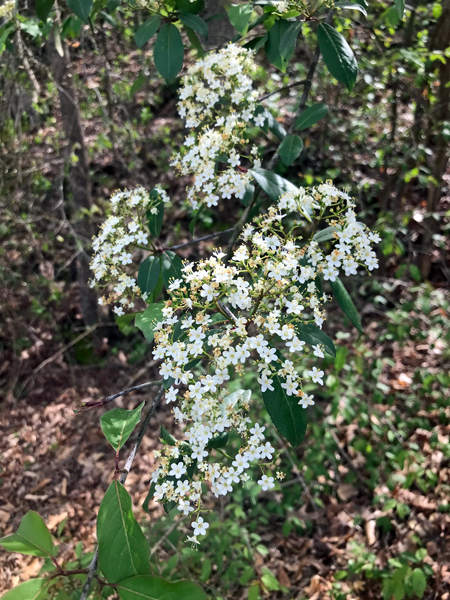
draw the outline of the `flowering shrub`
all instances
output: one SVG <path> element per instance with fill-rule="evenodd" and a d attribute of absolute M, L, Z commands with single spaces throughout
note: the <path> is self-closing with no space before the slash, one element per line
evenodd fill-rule
<path fill-rule="evenodd" d="M 352 198 L 328 182 L 310 189 L 298 188 L 254 164 L 255 170 L 239 169 L 248 121 L 263 125 L 263 116 L 256 116 L 256 92 L 252 90 L 253 53 L 233 44 L 202 59 L 189 69 L 180 91 L 179 111 L 192 131 L 185 140 L 183 152 L 172 161 L 183 174 L 194 173 L 194 185 L 188 189 L 188 198 L 194 208 L 204 201 L 209 207 L 217 204 L 219 198 L 242 197 L 253 178 L 277 201 L 270 206 L 266 215 L 256 217 L 241 233 L 240 243 L 227 263 L 224 253 L 216 250 L 209 259 L 184 264 L 172 253 L 169 269 L 164 272 L 163 257 L 151 256 L 140 266 L 137 280 L 125 270 L 133 267 L 133 248 L 139 247 L 155 252 L 145 226 L 151 226 L 169 196 L 158 187 L 149 194 L 141 188 L 115 194 L 111 200 L 112 212 L 94 243 L 95 254 L 92 265 L 96 280 L 112 286 L 114 291 L 100 300 L 105 303 L 116 302 L 115 313 L 121 317 L 137 297 L 147 300 L 155 288 L 162 269 L 169 298 L 160 304 L 150 304 L 144 332 L 149 330 L 155 341 L 154 358 L 162 361 L 159 372 L 166 384 L 166 401 L 176 403 L 172 413 L 184 429 L 186 440 L 177 440 L 163 430 L 164 449 L 156 454 L 160 464 L 152 476 L 152 498 L 187 515 L 194 515 L 192 543 L 199 543 L 197 535 L 204 535 L 209 524 L 202 518 L 202 484 L 208 484 L 216 497 L 225 495 L 250 478 L 247 471 L 257 463 L 263 472 L 258 482 L 265 490 L 275 487 L 275 479 L 284 475 L 275 471 L 275 450 L 265 436 L 265 428 L 249 419 L 251 392 L 243 389 L 228 394 L 228 385 L 249 368 L 257 373 L 263 400 L 275 425 L 294 447 L 302 441 L 306 428 L 305 408 L 314 404 L 314 395 L 303 392 L 305 381 L 323 385 L 324 372 L 316 366 L 306 371 L 303 357 L 312 352 L 318 359 L 335 352 L 332 340 L 321 330 L 326 317 L 325 306 L 328 299 L 321 286 L 327 281 L 355 324 L 354 307 L 338 276 L 356 274 L 359 266 L 371 271 L 378 266 L 372 244 L 381 240 L 356 220 Z M 232 457 L 222 450 L 232 433 L 241 438 L 238 450 Z M 227 162 L 226 170 L 218 171 L 218 162 Z M 218 454 L 226 458 L 218 463 Z"/>
<path fill-rule="evenodd" d="M 333 353 L 333 343 L 321 330 L 325 317 L 324 305 L 328 298 L 322 291 L 321 279 L 335 282 L 339 274 L 354 274 L 359 265 L 373 271 L 378 262 L 370 243 L 379 241 L 378 236 L 356 221 L 351 198 L 328 183 L 309 190 L 301 189 L 283 195 L 275 206 L 270 207 L 267 215 L 258 218 L 243 230 L 241 241 L 229 264 L 223 263 L 224 254 L 216 250 L 209 259 L 184 265 L 182 278 L 173 280 L 168 289 L 169 297 L 162 310 L 162 318 L 155 327 L 154 359 L 163 359 L 160 372 L 164 379 L 173 382 L 166 394 L 167 402 L 178 402 L 173 411 L 175 418 L 184 425 L 188 443 L 171 441 L 162 451 L 160 463 L 152 478 L 155 484 L 154 499 L 165 502 L 178 502 L 178 509 L 185 514 L 201 510 L 201 482 L 209 482 L 215 497 L 232 491 L 234 485 L 248 480 L 247 470 L 258 460 L 264 473 L 259 483 L 266 489 L 274 487 L 274 478 L 267 476 L 274 467 L 274 448 L 265 439 L 263 426 L 249 422 L 250 392 L 242 390 L 226 396 L 228 383 L 241 375 L 246 367 L 259 373 L 258 380 L 267 408 L 275 423 L 284 435 L 290 426 L 272 414 L 280 407 L 272 406 L 272 395 L 281 393 L 294 414 L 314 403 L 314 396 L 302 392 L 303 383 L 309 381 L 322 385 L 324 372 L 316 367 L 305 371 L 302 360 L 308 350 L 321 359 L 325 352 Z M 224 464 L 213 458 L 219 444 L 226 441 L 226 433 L 234 430 L 240 435 L 242 442 L 239 451 Z M 205 364 L 200 376 L 193 368 L 201 359 Z M 313 233 L 322 221 L 329 227 L 324 232 Z M 299 442 L 299 434 L 286 435 L 294 445 Z M 306 237 L 309 224 L 314 224 L 313 232 Z M 198 470 L 198 480 L 193 475 L 195 465 Z"/>
<path fill-rule="evenodd" d="M 64 570 L 58 562 L 52 538 L 40 516 L 31 511 L 24 517 L 17 533 L 0 540 L 5 549 L 48 558 L 46 569 L 55 573 L 23 583 L 15 597 L 39 599 L 59 595 L 59 577 L 85 577 L 82 591 L 70 589 L 80 600 L 90 597 L 93 580 L 99 595 L 117 594 L 122 598 L 206 599 L 203 589 L 188 581 L 168 582 L 152 574 L 148 541 L 133 515 L 131 499 L 124 484 L 147 427 L 163 395 L 173 406 L 174 417 L 184 428 L 184 439 L 178 440 L 161 427 L 162 446 L 148 496 L 192 519 L 190 540 L 196 545 L 210 527 L 204 516 L 203 492 L 210 490 L 215 497 L 224 496 L 249 479 L 249 469 L 260 468 L 257 482 L 263 490 L 271 490 L 284 475 L 276 469 L 276 451 L 266 436 L 266 428 L 249 417 L 252 404 L 251 390 L 228 388 L 247 371 L 256 373 L 264 405 L 275 426 L 293 447 L 301 443 L 306 431 L 308 407 L 314 404 L 314 395 L 305 391 L 305 384 L 324 385 L 324 374 L 319 364 L 307 368 L 305 357 L 311 354 L 319 359 L 336 352 L 332 341 L 322 329 L 329 297 L 322 287 L 325 282 L 352 323 L 362 332 L 359 316 L 339 277 L 356 274 L 358 266 L 371 271 L 378 266 L 372 245 L 380 239 L 356 219 L 352 199 L 329 182 L 310 189 L 299 188 L 273 171 L 279 155 L 287 167 L 299 157 L 304 143 L 293 131 L 308 128 L 326 115 L 326 105 L 305 106 L 320 53 L 330 73 L 351 91 L 358 75 L 356 61 L 344 37 L 330 25 L 332 12 L 322 21 L 321 9 L 332 4 L 327 0 L 314 6 L 283 0 L 265 6 L 260 16 L 250 23 L 254 7 L 249 4 L 231 5 L 228 15 L 240 38 L 262 22 L 268 33 L 255 40 L 275 67 L 285 72 L 304 20 L 317 23 L 317 48 L 308 71 L 304 89 L 296 116 L 287 133 L 258 102 L 259 93 L 253 88 L 256 52 L 235 43 L 208 54 L 189 67 L 180 87 L 178 110 L 189 131 L 181 149 L 170 163 L 192 182 L 185 192 L 189 206 L 199 212 L 203 206 L 211 208 L 235 196 L 247 207 L 233 229 L 226 255 L 219 250 L 197 263 L 183 263 L 174 251 L 157 244 L 169 196 L 157 185 L 150 193 L 142 187 L 116 192 L 111 199 L 111 212 L 93 243 L 92 285 L 104 289 L 100 304 L 113 304 L 116 316 L 128 321 L 133 317 L 149 342 L 154 341 L 153 357 L 161 362 L 159 369 L 162 380 L 137 386 L 160 385 L 159 390 L 148 408 L 124 469 L 119 469 L 119 452 L 140 420 L 144 403 L 130 411 L 115 407 L 101 416 L 101 428 L 115 452 L 115 475 L 100 505 L 97 524 L 98 546 L 87 569 Z M 157 33 L 154 49 L 155 67 L 167 81 L 173 81 L 182 68 L 184 49 L 178 25 L 185 28 L 190 41 L 208 34 L 208 25 L 198 14 L 201 3 L 176 1 L 169 5 L 153 0 L 141 3 L 153 14 L 136 30 L 135 39 L 139 48 Z M 262 168 L 257 146 L 250 144 L 250 127 L 266 127 L 282 141 L 267 170 Z M 261 191 L 272 200 L 265 213 L 245 225 Z M 70 4 L 80 20 L 88 22 L 92 0 Z M 136 388 L 130 388 L 98 402 L 88 403 L 84 407 L 101 406 Z M 39 18 L 46 22 L 52 3 L 37 4 Z M 0 12 L 4 17 L 10 13 L 10 1 Z M 4 43 L 13 26 L 2 37 Z"/>

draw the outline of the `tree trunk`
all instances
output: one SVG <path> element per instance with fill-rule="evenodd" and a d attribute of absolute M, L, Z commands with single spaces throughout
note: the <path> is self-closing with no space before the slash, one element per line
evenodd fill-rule
<path fill-rule="evenodd" d="M 225 7 L 232 2 L 225 0 L 206 0 L 203 18 L 208 19 L 208 26 L 209 32 L 208 39 L 204 41 L 203 46 L 208 50 L 226 45 L 233 37 L 236 33 L 228 18 L 228 14 Z"/>
<path fill-rule="evenodd" d="M 433 215 L 439 208 L 443 178 L 447 167 L 449 150 L 443 131 L 444 122 L 449 120 L 450 114 L 450 61 L 447 59 L 445 64 L 438 62 L 439 78 L 439 84 L 437 92 L 437 103 L 435 109 L 430 112 L 430 127 L 432 131 L 431 144 L 434 148 L 434 160 L 431 173 L 436 183 L 430 182 L 428 189 L 427 204 L 427 217 L 424 221 L 424 231 L 422 237 L 423 252 L 420 267 L 423 279 L 429 278 L 432 261 L 432 246 L 433 236 L 438 230 L 438 224 Z M 442 13 L 437 23 L 430 42 L 430 51 L 444 51 L 448 45 L 450 38 L 450 0 L 445 0 L 442 5 Z"/>
<path fill-rule="evenodd" d="M 87 284 L 91 277 L 89 249 L 93 233 L 90 214 L 92 206 L 91 186 L 88 161 L 86 152 L 78 102 L 70 68 L 70 63 L 67 46 L 63 45 L 61 57 L 52 39 L 49 43 L 51 68 L 58 91 L 63 128 L 68 144 L 68 152 L 75 155 L 75 160 L 69 160 L 69 176 L 72 195 L 71 213 L 72 213 L 71 223 L 79 252 L 76 265 L 77 271 L 77 280 L 80 297 L 80 302 L 83 319 L 87 327 L 97 323 L 97 296 L 95 291 Z"/>

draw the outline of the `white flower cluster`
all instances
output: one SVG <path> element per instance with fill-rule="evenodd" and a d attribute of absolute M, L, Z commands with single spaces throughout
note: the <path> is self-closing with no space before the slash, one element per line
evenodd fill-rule
<path fill-rule="evenodd" d="M 242 242 L 228 265 L 223 262 L 224 253 L 215 251 L 210 259 L 184 265 L 182 278 L 172 282 L 161 322 L 156 325 L 154 359 L 163 359 L 160 369 L 161 376 L 172 383 L 166 395 L 167 402 L 179 401 L 173 412 L 176 419 L 184 424 L 187 441 L 168 446 L 159 454 L 160 464 L 152 479 L 155 486 L 154 499 L 164 502 L 176 502 L 183 514 L 201 510 L 201 482 L 208 482 L 215 496 L 226 495 L 235 485 L 249 480 L 247 470 L 257 461 L 265 471 L 273 465 L 273 448 L 264 435 L 264 427 L 249 420 L 250 392 L 242 390 L 223 397 L 229 381 L 242 374 L 246 364 L 259 374 L 258 381 L 263 393 L 274 390 L 275 375 L 288 397 L 296 397 L 303 408 L 314 403 L 314 397 L 303 392 L 303 383 L 311 381 L 323 386 L 324 372 L 316 367 L 305 371 L 302 362 L 309 349 L 302 337 L 302 327 L 308 326 L 320 329 L 325 318 L 323 306 L 327 299 L 321 290 L 321 279 L 333 281 L 340 273 L 353 274 L 359 265 L 371 270 L 376 267 L 376 258 L 370 243 L 379 241 L 379 237 L 357 222 L 350 197 L 328 183 L 311 189 L 301 189 L 284 194 L 267 215 L 255 219 L 253 225 L 248 225 L 241 236 Z M 231 430 L 243 439 L 238 453 L 233 456 L 225 454 L 228 464 L 219 463 L 212 453 L 221 451 L 217 444 Z M 312 234 L 306 242 L 297 232 L 310 223 L 317 225 L 323 221 L 329 226 L 314 237 L 327 240 L 325 244 L 317 242 Z M 274 478 L 265 473 L 258 482 L 265 490 L 274 487 Z M 282 223 L 286 209 L 301 216 L 299 221 L 293 214 L 288 215 L 290 232 L 286 233 Z M 205 532 L 206 523 L 194 522 L 194 537 Z M 194 366 L 203 359 L 207 365 L 200 376 L 194 373 Z M 311 349 L 316 357 L 323 357 L 324 346 L 316 343 Z M 194 481 L 193 466 L 198 468 L 198 476 Z"/>
<path fill-rule="evenodd" d="M 0 18 L 5 17 L 3 18 L 7 18 L 12 15 L 15 9 L 15 2 L 14 0 L 10 0 L 1 5 L 0 8 Z"/>
<path fill-rule="evenodd" d="M 157 185 L 151 194 L 141 187 L 130 190 L 117 191 L 110 199 L 112 213 L 102 225 L 100 233 L 93 241 L 94 256 L 90 265 L 95 278 L 90 282 L 92 287 L 98 285 L 105 287 L 112 284 L 114 289 L 109 295 L 99 298 L 99 304 L 118 303 L 113 312 L 119 316 L 124 315 L 124 309 L 131 306 L 135 298 L 140 297 L 141 293 L 136 280 L 132 273 L 137 269 L 133 268 L 131 274 L 127 273 L 127 269 L 133 262 L 133 253 L 137 247 L 146 247 L 149 241 L 149 235 L 147 225 L 147 214 L 157 214 L 159 202 L 169 203 L 170 199 L 165 191 Z"/>
<path fill-rule="evenodd" d="M 191 131 L 186 138 L 181 153 L 173 157 L 171 164 L 177 167 L 183 175 L 193 175 L 194 184 L 187 188 L 187 200 L 194 209 L 205 203 L 207 207 L 217 206 L 219 198 L 228 199 L 234 196 L 242 199 L 252 176 L 241 165 L 244 149 L 247 144 L 246 129 L 250 125 L 264 126 L 265 118 L 263 114 L 256 114 L 258 92 L 252 89 L 252 74 L 255 70 L 254 52 L 233 44 L 229 45 L 219 51 L 210 53 L 202 60 L 197 61 L 189 70 L 183 79 L 178 106 L 179 115 L 186 121 L 186 125 Z M 250 152 L 251 156 L 245 156 L 256 166 L 260 166 L 257 147 L 253 147 Z M 226 163 L 226 168 L 218 173 L 218 163 Z"/>

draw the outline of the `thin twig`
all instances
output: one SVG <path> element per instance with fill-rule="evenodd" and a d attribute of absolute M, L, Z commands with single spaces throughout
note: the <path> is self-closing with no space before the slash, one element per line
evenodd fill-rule
<path fill-rule="evenodd" d="M 190 241 L 185 243 L 170 247 L 165 247 L 161 249 L 161 252 L 168 251 L 175 251 L 180 249 L 186 247 L 217 237 L 221 236 L 223 234 L 230 233 L 234 230 L 231 228 L 226 230 L 207 235 Z"/>
<path fill-rule="evenodd" d="M 107 404 L 120 396 L 124 396 L 134 391 L 148 387 L 157 385 L 161 384 L 162 380 L 154 380 L 156 381 L 151 381 L 135 386 L 128 388 L 117 393 L 97 401 L 92 401 L 86 402 L 82 404 L 82 408 L 91 408 L 103 406 Z"/>
<path fill-rule="evenodd" d="M 119 481 L 123 486 L 129 473 L 133 462 L 151 419 L 156 409 L 159 405 L 164 391 L 164 387 L 162 384 L 148 411 L 139 431 L 134 445 L 129 455 Z M 89 594 L 93 579 L 96 575 L 99 553 L 97 545 L 89 567 L 87 578 L 83 586 L 80 598 L 80 600 L 87 600 Z"/>
<path fill-rule="evenodd" d="M 293 468 L 293 472 L 295 477 L 300 484 L 304 491 L 307 498 L 316 511 L 320 511 L 319 507 L 315 501 L 307 485 L 291 455 L 286 445 L 279 435 L 274 431 L 273 434 L 279 444 L 283 449 L 290 463 Z"/>
<path fill-rule="evenodd" d="M 136 454 L 138 450 L 150 421 L 153 416 L 156 409 L 160 403 L 165 390 L 164 389 L 164 385 L 161 385 L 148 411 L 140 429 L 137 436 L 136 441 L 129 455 L 119 481 L 122 485 L 124 484 L 128 474 L 129 473 Z"/>
<path fill-rule="evenodd" d="M 260 102 L 274 95 L 282 92 L 295 87 L 305 84 L 308 80 L 302 80 L 290 84 L 271 92 L 259 97 L 257 101 Z"/>
<path fill-rule="evenodd" d="M 351 458 L 342 446 L 335 432 L 330 428 L 330 434 L 334 441 L 342 458 L 343 458 L 360 483 L 363 488 L 365 492 L 371 495 L 373 492 L 368 485 L 365 479 L 361 475 L 358 470 L 353 463 Z"/>
<path fill-rule="evenodd" d="M 73 346 L 77 343 L 82 339 L 91 333 L 97 328 L 98 324 L 95 324 L 87 329 L 86 331 L 78 336 L 73 340 L 69 343 L 64 346 L 49 358 L 45 360 L 37 366 L 25 381 L 22 386 L 18 394 L 19 398 L 31 380 L 40 370 L 60 356 L 67 350 Z"/>

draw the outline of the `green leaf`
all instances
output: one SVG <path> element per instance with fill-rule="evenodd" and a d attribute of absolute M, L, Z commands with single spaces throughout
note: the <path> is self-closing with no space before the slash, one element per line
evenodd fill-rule
<path fill-rule="evenodd" d="M 270 111 L 265 109 L 265 114 L 267 121 L 267 127 L 278 139 L 283 140 L 287 133 L 283 126 L 277 121 Z"/>
<path fill-rule="evenodd" d="M 249 203 L 251 199 L 253 196 L 255 190 L 255 186 L 252 184 L 248 184 L 243 198 L 241 199 L 241 203 L 246 207 Z"/>
<path fill-rule="evenodd" d="M 291 24 L 283 20 L 277 20 L 268 32 L 268 38 L 265 47 L 266 54 L 269 61 L 277 68 L 285 73 L 287 65 L 293 54 L 295 44 L 292 48 L 291 52 L 287 56 L 282 56 L 280 52 L 280 46 L 282 38 L 290 27 Z"/>
<path fill-rule="evenodd" d="M 140 265 L 137 279 L 138 285 L 142 293 L 150 295 L 156 287 L 157 285 L 160 273 L 160 258 L 153 255 L 146 258 Z"/>
<path fill-rule="evenodd" d="M 164 302 L 154 304 L 150 304 L 145 311 L 137 315 L 135 320 L 135 324 L 143 333 L 147 341 L 150 342 L 153 340 L 154 334 L 154 328 L 158 322 L 162 321 L 163 317 L 162 311 L 165 305 Z"/>
<path fill-rule="evenodd" d="M 404 0 L 394 0 L 394 3 L 397 10 L 398 16 L 400 20 L 403 20 L 404 11 L 405 7 L 405 3 Z"/>
<path fill-rule="evenodd" d="M 209 31 L 207 23 L 203 19 L 198 16 L 187 13 L 180 13 L 179 16 L 180 21 L 187 27 L 193 30 L 201 35 L 207 39 Z"/>
<path fill-rule="evenodd" d="M 208 599 L 201 587 L 192 582 L 184 581 L 180 581 L 173 583 L 156 576 L 148 575 L 140 575 L 121 582 L 116 588 L 120 596 L 121 600 L 204 600 Z"/>
<path fill-rule="evenodd" d="M 289 442 L 292 446 L 297 447 L 303 440 L 306 432 L 307 422 L 307 411 L 298 404 L 299 398 L 295 395 L 287 396 L 285 390 L 280 384 L 285 382 L 277 375 L 272 375 L 274 391 L 267 390 L 262 393 L 265 406 L 275 426 L 278 430 Z"/>
<path fill-rule="evenodd" d="M 141 89 L 144 84 L 146 80 L 145 73 L 141 70 L 138 76 L 132 85 L 130 89 L 130 96 L 132 97 Z"/>
<path fill-rule="evenodd" d="M 287 135 L 283 140 L 279 146 L 278 151 L 285 166 L 289 166 L 297 159 L 301 152 L 303 148 L 303 143 L 300 137 L 296 135 Z"/>
<path fill-rule="evenodd" d="M 161 423 L 161 436 L 164 441 L 169 445 L 171 446 L 175 446 L 176 444 L 176 440 L 165 428 Z"/>
<path fill-rule="evenodd" d="M 427 583 L 425 574 L 423 570 L 419 568 L 414 568 L 412 575 L 412 580 L 414 592 L 418 597 L 418 598 L 422 598 L 426 589 Z"/>
<path fill-rule="evenodd" d="M 335 29 L 331 26 L 325 23 L 321 23 L 318 28 L 318 42 L 325 64 L 333 77 L 346 86 L 349 91 L 353 90 L 357 75 L 357 63 L 352 50 L 343 36 Z"/>
<path fill-rule="evenodd" d="M 153 207 L 157 210 L 156 214 L 152 214 L 149 210 L 146 214 L 147 220 L 147 224 L 151 235 L 156 238 L 159 237 L 161 230 L 163 221 L 164 213 L 164 202 L 160 197 L 160 193 L 158 189 L 154 188 L 149 195 L 152 200 L 160 199 L 158 203 Z"/>
<path fill-rule="evenodd" d="M 334 232 L 338 230 L 335 227 L 331 226 L 330 227 L 323 228 L 325 229 L 319 231 L 313 236 L 313 240 L 319 243 L 321 242 L 328 241 L 334 239 Z"/>
<path fill-rule="evenodd" d="M 6 550 L 34 556 L 46 557 L 55 555 L 51 534 L 40 515 L 34 511 L 30 511 L 25 514 L 21 521 L 17 532 L 5 537 L 0 538 L 0 543 Z"/>
<path fill-rule="evenodd" d="M 86 23 L 89 21 L 89 16 L 92 9 L 93 4 L 93 0 L 66 0 L 69 7 L 75 14 L 79 18 Z"/>
<path fill-rule="evenodd" d="M 40 19 L 44 22 L 46 22 L 49 13 L 53 5 L 54 1 L 55 0 L 36 0 L 36 13 L 39 18 Z"/>
<path fill-rule="evenodd" d="M 355 327 L 360 333 L 364 333 L 362 327 L 361 321 L 359 315 L 355 306 L 351 298 L 340 279 L 336 279 L 334 282 L 330 281 L 330 284 L 334 295 L 339 305 L 346 315 L 350 320 Z"/>
<path fill-rule="evenodd" d="M 318 344 L 324 346 L 326 352 L 336 358 L 336 351 L 332 340 L 321 330 L 313 323 L 308 323 L 306 324 L 296 324 L 295 327 L 297 337 L 301 340 L 313 346 Z"/>
<path fill-rule="evenodd" d="M 352 10 L 356 10 L 362 13 L 363 15 L 367 17 L 367 12 L 365 8 L 360 4 L 347 2 L 338 2 L 334 4 L 334 8 L 339 8 Z"/>
<path fill-rule="evenodd" d="M 287 57 L 292 56 L 295 50 L 295 46 L 297 38 L 301 30 L 302 26 L 302 21 L 295 21 L 297 22 L 290 23 L 289 26 L 284 33 L 281 38 L 279 49 L 280 54 L 283 59 L 287 61 Z"/>
<path fill-rule="evenodd" d="M 163 252 L 161 256 L 161 268 L 162 274 L 166 288 L 169 287 L 170 283 L 172 279 L 182 279 L 182 272 L 183 264 L 181 260 L 178 255 L 173 252 L 168 250 Z"/>
<path fill-rule="evenodd" d="M 249 23 L 253 10 L 252 4 L 240 4 L 238 5 L 231 5 L 228 12 L 229 21 L 242 37 L 246 37 L 245 36 L 247 32 Z"/>
<path fill-rule="evenodd" d="M 185 30 L 192 47 L 197 50 L 197 54 L 200 59 L 204 56 L 204 51 L 200 41 L 198 37 L 194 31 L 190 28 L 185 26 Z"/>
<path fill-rule="evenodd" d="M 417 266 L 418 265 L 410 264 L 409 267 L 411 275 L 414 280 L 414 281 L 419 282 L 421 281 L 421 277 L 420 270 Z"/>
<path fill-rule="evenodd" d="M 150 560 L 149 544 L 133 514 L 131 498 L 120 482 L 113 481 L 106 492 L 99 509 L 97 524 L 97 534 L 99 550 L 99 566 L 109 583 L 116 583 L 133 576 L 150 573 L 149 558 Z"/>
<path fill-rule="evenodd" d="M 135 312 L 131 313 L 127 313 L 123 315 L 119 316 L 115 315 L 115 321 L 118 326 L 120 331 L 124 331 L 124 330 L 128 324 L 129 325 L 135 318 L 139 313 L 138 312 Z"/>
<path fill-rule="evenodd" d="M 43 578 L 36 579 L 31 579 L 18 585 L 3 595 L 1 596 L 1 600 L 42 600 L 47 597 L 47 591 L 51 583 L 51 580 Z"/>
<path fill-rule="evenodd" d="M 297 191 L 297 187 L 295 186 L 287 180 L 272 172 L 261 168 L 253 168 L 251 173 L 256 181 L 272 200 L 277 200 L 285 193 L 289 191 Z"/>
<path fill-rule="evenodd" d="M 141 412 L 145 402 L 143 402 L 133 410 L 128 410 L 120 408 L 111 409 L 100 417 L 101 428 L 106 438 L 117 453 L 120 450 L 129 437 L 139 421 L 141 417 Z"/>
<path fill-rule="evenodd" d="M 211 449 L 218 449 L 223 447 L 228 443 L 229 437 L 227 432 L 221 432 L 212 437 L 209 441 L 206 446 L 206 448 Z"/>
<path fill-rule="evenodd" d="M 161 76 L 168 82 L 174 79 L 182 68 L 184 55 L 184 48 L 180 33 L 175 25 L 171 23 L 164 23 L 158 34 L 154 47 L 154 61 L 157 69 Z"/>
<path fill-rule="evenodd" d="M 295 128 L 297 130 L 303 130 L 308 128 L 312 126 L 327 115 L 328 111 L 328 106 L 322 103 L 318 103 L 309 107 L 301 113 L 297 120 L 296 119 Z"/>
<path fill-rule="evenodd" d="M 156 33 L 159 27 L 162 18 L 158 15 L 153 15 L 140 26 L 134 36 L 135 41 L 138 48 L 140 48 L 153 37 Z"/>

